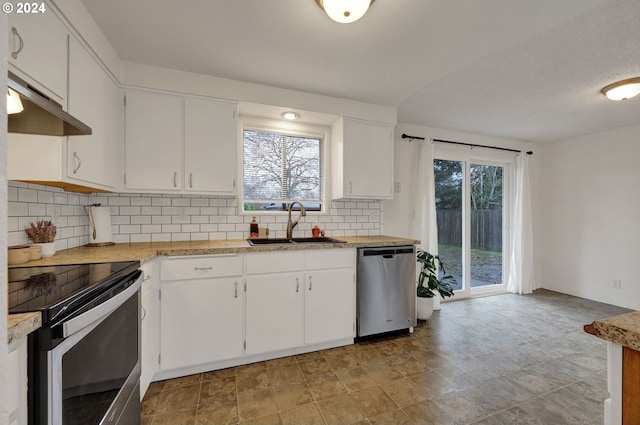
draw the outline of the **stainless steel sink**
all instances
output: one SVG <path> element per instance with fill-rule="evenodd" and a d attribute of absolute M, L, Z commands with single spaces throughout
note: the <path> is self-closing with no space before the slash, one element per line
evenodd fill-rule
<path fill-rule="evenodd" d="M 338 243 L 346 243 L 346 241 L 341 240 L 328 237 L 319 237 L 317 238 L 309 237 L 307 238 L 276 238 L 254 239 L 247 239 L 247 240 L 251 246 L 274 245 L 281 245 L 304 244 L 315 244 Z"/>
<path fill-rule="evenodd" d="M 341 240 L 328 237 L 319 237 L 317 238 L 310 237 L 306 238 L 292 238 L 291 240 L 295 243 L 346 243 L 346 241 Z"/>

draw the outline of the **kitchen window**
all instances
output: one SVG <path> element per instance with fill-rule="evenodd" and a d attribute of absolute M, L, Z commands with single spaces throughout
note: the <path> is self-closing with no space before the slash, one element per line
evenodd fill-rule
<path fill-rule="evenodd" d="M 325 145 L 324 136 L 291 132 L 244 127 L 243 132 L 243 212 L 269 212 L 286 211 L 292 201 L 300 201 L 307 211 L 323 211 L 324 177 L 324 155 Z M 293 209 L 298 209 L 297 204 Z"/>

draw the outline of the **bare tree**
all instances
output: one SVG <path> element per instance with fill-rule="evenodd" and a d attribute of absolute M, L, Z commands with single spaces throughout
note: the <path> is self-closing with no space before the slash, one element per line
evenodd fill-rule
<path fill-rule="evenodd" d="M 244 199 L 255 201 L 284 201 L 296 199 L 319 202 L 321 197 L 320 178 L 320 140 L 316 138 L 309 138 L 252 130 L 244 130 Z"/>

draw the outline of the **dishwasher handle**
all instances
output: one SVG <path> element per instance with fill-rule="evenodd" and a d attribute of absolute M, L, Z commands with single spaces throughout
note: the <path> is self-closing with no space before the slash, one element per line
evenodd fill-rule
<path fill-rule="evenodd" d="M 397 247 L 387 247 L 373 248 L 359 249 L 359 256 L 363 257 L 370 256 L 381 256 L 385 258 L 393 258 L 397 254 L 415 254 L 415 247 L 411 246 L 401 246 Z"/>

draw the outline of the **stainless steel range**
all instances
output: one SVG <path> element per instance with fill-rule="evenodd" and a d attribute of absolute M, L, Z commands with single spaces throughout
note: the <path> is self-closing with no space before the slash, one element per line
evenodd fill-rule
<path fill-rule="evenodd" d="M 30 335 L 28 340 L 29 370 L 29 425 L 134 425 L 140 422 L 139 378 L 140 374 L 140 294 L 141 274 L 138 261 L 61 266 L 13 268 L 9 270 L 9 313 L 40 311 L 42 315 L 42 327 Z"/>

